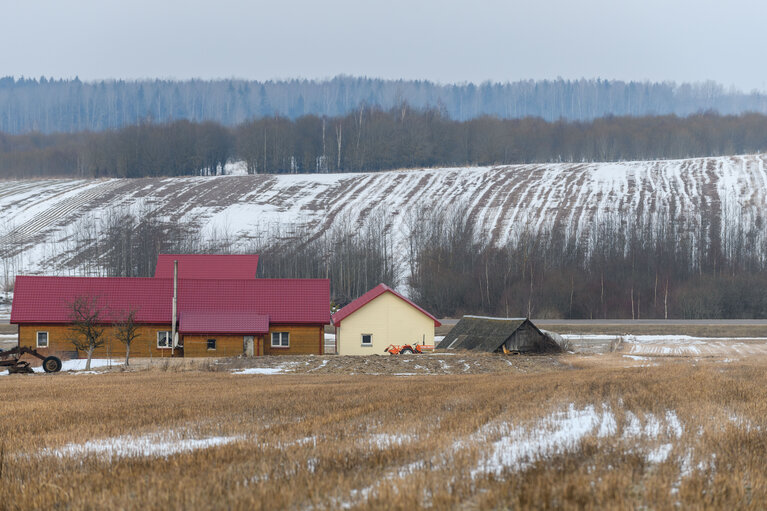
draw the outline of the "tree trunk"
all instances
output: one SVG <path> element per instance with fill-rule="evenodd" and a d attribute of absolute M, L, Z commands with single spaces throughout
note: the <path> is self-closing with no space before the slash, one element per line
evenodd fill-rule
<path fill-rule="evenodd" d="M 91 363 L 92 355 L 94 348 L 91 344 L 88 349 L 87 356 L 87 360 L 85 370 L 89 371 L 91 367 Z"/>
<path fill-rule="evenodd" d="M 130 343 L 127 343 L 126 346 L 126 354 L 125 365 L 126 367 L 129 366 L 130 345 Z"/>

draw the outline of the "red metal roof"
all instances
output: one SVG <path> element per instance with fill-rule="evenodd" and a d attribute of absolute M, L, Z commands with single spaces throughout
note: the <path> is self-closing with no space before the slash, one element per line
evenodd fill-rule
<path fill-rule="evenodd" d="M 295 324 L 328 324 L 330 320 L 330 288 L 328 279 L 264 279 L 242 280 L 193 280 L 187 279 L 179 281 L 179 310 L 185 312 L 211 312 L 222 311 L 238 313 L 255 313 L 269 316 L 270 323 Z"/>
<path fill-rule="evenodd" d="M 69 305 L 79 296 L 94 298 L 101 309 L 104 322 L 112 322 L 121 320 L 122 313 L 134 307 L 137 311 L 137 323 L 169 323 L 172 311 L 172 281 L 165 279 L 141 278 L 110 278 L 19 276 L 15 280 L 14 295 L 10 319 L 11 323 L 69 323 L 71 312 Z"/>
<path fill-rule="evenodd" d="M 70 323 L 69 305 L 78 296 L 96 297 L 104 312 L 105 323 L 119 320 L 122 311 L 135 306 L 138 310 L 137 321 L 141 323 L 171 323 L 172 305 L 172 279 L 146 278 L 99 278 L 18 276 L 16 280 L 10 323 Z M 203 280 L 183 279 L 178 284 L 178 306 L 179 318 L 185 313 L 245 313 L 269 316 L 270 323 L 295 324 L 330 324 L 330 288 L 328 279 L 263 279 L 241 280 Z"/>
<path fill-rule="evenodd" d="M 388 286 L 382 283 L 364 294 L 341 309 L 332 316 L 333 325 L 340 326 L 341 321 L 381 295 L 388 292 L 399 298 L 429 317 L 434 321 L 435 327 L 441 326 L 441 324 L 437 319 L 415 303 L 398 293 Z"/>
<path fill-rule="evenodd" d="M 213 279 L 221 280 L 244 279 L 255 279 L 259 259 L 258 255 L 182 254 L 159 254 L 154 276 L 156 278 L 173 278 L 173 267 L 174 259 L 178 261 L 179 279 Z"/>
<path fill-rule="evenodd" d="M 183 334 L 197 333 L 202 334 L 218 334 L 222 333 L 241 334 L 264 334 L 269 332 L 269 316 L 246 313 L 232 313 L 228 312 L 212 313 L 183 312 L 179 324 L 179 332 Z"/>

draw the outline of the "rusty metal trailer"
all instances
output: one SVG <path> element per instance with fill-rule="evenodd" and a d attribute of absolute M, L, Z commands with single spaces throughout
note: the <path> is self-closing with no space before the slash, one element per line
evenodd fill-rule
<path fill-rule="evenodd" d="M 62 362 L 58 357 L 52 356 L 45 356 L 30 348 L 26 347 L 16 347 L 9 350 L 0 351 L 0 369 L 7 368 L 9 373 L 32 373 L 33 370 L 29 362 L 20 359 L 22 355 L 28 354 L 42 360 L 42 366 L 44 371 L 48 373 L 59 372 L 62 367 Z"/>

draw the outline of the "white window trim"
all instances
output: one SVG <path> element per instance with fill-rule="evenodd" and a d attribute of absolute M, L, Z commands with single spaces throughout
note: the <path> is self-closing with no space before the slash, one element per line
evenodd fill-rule
<path fill-rule="evenodd" d="M 290 333 L 282 331 L 278 332 L 274 331 L 276 332 L 271 332 L 271 348 L 286 349 L 290 348 Z M 288 336 L 288 345 L 282 345 L 282 339 L 284 333 Z M 274 343 L 274 334 L 280 334 L 279 338 L 279 342 L 276 346 Z"/>
<path fill-rule="evenodd" d="M 37 331 L 36 334 L 36 348 L 48 348 L 50 344 L 50 339 L 49 332 L 47 331 Z M 42 347 L 39 343 L 39 334 L 41 333 L 45 333 L 46 335 L 46 345 Z"/>
<path fill-rule="evenodd" d="M 171 331 L 157 331 L 157 348 L 160 349 L 172 349 L 172 346 Z M 160 338 L 161 334 L 167 334 L 166 338 L 170 345 L 161 346 L 160 343 Z"/>
<path fill-rule="evenodd" d="M 373 345 L 373 334 L 369 333 L 365 333 L 361 334 L 361 346 L 364 347 L 372 347 Z M 366 336 L 370 336 L 370 343 L 365 343 L 364 341 L 364 337 Z"/>

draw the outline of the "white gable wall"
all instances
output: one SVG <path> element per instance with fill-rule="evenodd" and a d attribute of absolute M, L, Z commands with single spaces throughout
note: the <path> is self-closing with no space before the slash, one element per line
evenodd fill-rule
<path fill-rule="evenodd" d="M 424 343 L 430 345 L 434 345 L 434 320 L 395 295 L 386 291 L 341 321 L 341 325 L 337 329 L 337 347 L 339 355 L 368 355 L 372 354 L 387 355 L 383 350 L 390 344 L 399 344 Z M 362 334 L 372 334 L 372 347 L 362 346 Z"/>

